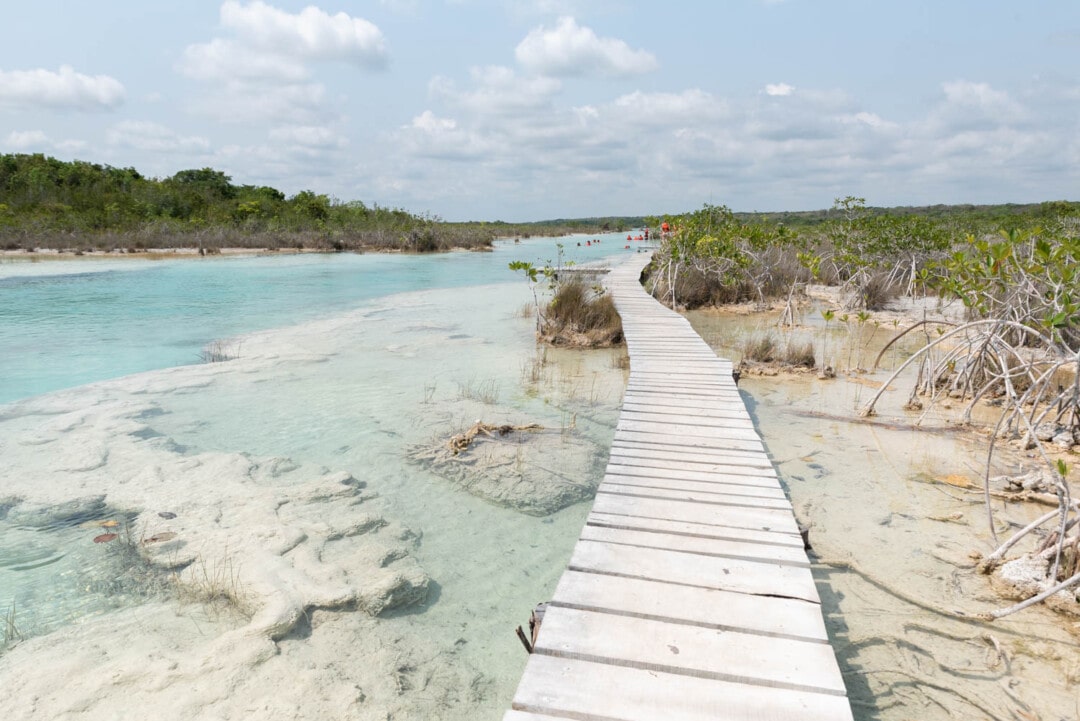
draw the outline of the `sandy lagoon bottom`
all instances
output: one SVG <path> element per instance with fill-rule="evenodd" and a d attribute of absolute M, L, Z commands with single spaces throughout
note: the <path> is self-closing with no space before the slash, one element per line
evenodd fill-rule
<path fill-rule="evenodd" d="M 969 553 L 993 550 L 981 491 L 961 485 L 981 486 L 986 454 L 985 440 L 975 433 L 956 429 L 933 432 L 892 428 L 912 425 L 919 415 L 901 410 L 911 386 L 899 380 L 878 406 L 877 426 L 859 422 L 857 411 L 889 376 L 889 371 L 850 373 L 843 370 L 860 352 L 849 352 L 847 332 L 836 330 L 828 342 L 840 367 L 837 379 L 819 380 L 813 375 L 741 378 L 740 388 L 790 496 L 800 524 L 810 528 L 814 572 L 833 646 L 838 656 L 856 719 L 882 721 L 973 719 L 1062 721 L 1080 718 L 1080 619 L 1061 617 L 1039 606 L 990 624 L 956 618 L 953 611 L 970 615 L 1012 604 L 993 593 L 986 576 L 977 573 Z M 691 323 L 720 354 L 738 358 L 746 335 L 775 332 L 775 319 L 692 311 Z M 1015 530 L 1046 511 L 1046 507 L 997 503 L 994 507 L 1000 535 Z M 1004 474 L 1032 468 L 1033 459 L 1001 454 L 993 473 Z M 800 333 L 821 343 L 822 330 L 808 314 Z M 888 335 L 880 330 L 877 345 L 864 343 L 871 359 Z M 930 416 L 923 427 L 947 428 L 943 418 Z"/>
<path fill-rule="evenodd" d="M 550 454 L 549 473 L 596 485 L 602 475 L 624 383 L 614 351 L 548 353 L 546 364 L 537 360 L 530 321 L 518 312 L 529 297 L 523 283 L 399 295 L 336 318 L 243 338 L 236 360 L 146 373 L 0 407 L 0 454 L 5 464 L 0 513 L 0 610 L 14 610 L 15 643 L 0 655 L 4 719 L 129 718 L 222 719 L 499 719 L 515 689 L 526 657 L 512 631 L 551 590 L 562 571 L 588 508 L 583 502 L 546 516 L 532 516 L 479 499 L 408 459 L 409 452 L 476 421 L 543 424 L 549 445 L 564 442 L 571 452 Z M 94 537 L 115 530 L 121 538 L 95 545 Z M 178 584 L 161 568 L 178 568 Z M 120 520 L 118 529 L 94 525 Z"/>

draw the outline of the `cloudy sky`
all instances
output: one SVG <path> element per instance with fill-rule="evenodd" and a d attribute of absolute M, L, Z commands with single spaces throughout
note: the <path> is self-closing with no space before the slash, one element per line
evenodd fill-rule
<path fill-rule="evenodd" d="M 215 167 L 242 183 L 271 185 L 291 194 L 303 189 L 460 220 L 509 220 L 680 212 L 711 202 L 746 211 L 817 209 L 846 194 L 865 196 L 872 205 L 1080 200 L 1080 2 L 1071 0 L 567 0 L 274 0 L 34 0 L 5 6 L 0 54 L 0 152 L 32 152 L 127 167 L 161 178 L 184 168 Z"/>

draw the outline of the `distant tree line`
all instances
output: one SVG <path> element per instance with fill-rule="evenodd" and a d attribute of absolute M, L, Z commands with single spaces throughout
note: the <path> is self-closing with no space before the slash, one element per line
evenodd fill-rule
<path fill-rule="evenodd" d="M 1065 201 L 1053 201 L 1040 203 L 1022 204 L 1011 203 L 982 205 L 970 204 L 883 207 L 865 206 L 860 208 L 860 216 L 870 218 L 876 217 L 899 218 L 916 217 L 928 220 L 957 223 L 969 225 L 975 224 L 1011 230 L 1030 225 L 1034 220 L 1043 222 L 1080 211 L 1080 203 Z M 780 223 L 792 228 L 806 227 L 826 224 L 844 215 L 844 210 L 835 205 L 828 209 L 805 211 L 757 212 L 735 212 L 733 216 L 742 221 L 758 221 Z"/>
<path fill-rule="evenodd" d="M 0 246 L 7 248 L 141 249 L 153 247 L 198 247 L 211 250 L 223 247 L 298 247 L 331 250 L 375 248 L 422 252 L 456 248 L 488 248 L 496 235 L 495 229 L 479 224 L 450 224 L 433 217 L 356 201 L 344 202 L 306 189 L 290 197 L 270 186 L 236 185 L 226 173 L 210 168 L 182 170 L 165 179 L 147 178 L 134 168 L 121 168 L 81 161 L 66 162 L 39 154 L 0 154 Z"/>

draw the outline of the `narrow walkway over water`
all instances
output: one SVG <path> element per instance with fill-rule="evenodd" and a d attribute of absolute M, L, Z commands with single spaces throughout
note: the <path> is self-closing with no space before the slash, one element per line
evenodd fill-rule
<path fill-rule="evenodd" d="M 631 373 L 606 472 L 574 553 L 546 612 L 537 641 L 505 721 L 568 719 L 606 721 L 842 720 L 852 718 L 842 677 L 826 634 L 817 593 L 792 510 L 733 381 L 731 361 L 719 359 L 684 319 L 646 294 L 637 280 L 650 255 L 637 253 L 606 276 L 622 319 L 631 359 Z"/>

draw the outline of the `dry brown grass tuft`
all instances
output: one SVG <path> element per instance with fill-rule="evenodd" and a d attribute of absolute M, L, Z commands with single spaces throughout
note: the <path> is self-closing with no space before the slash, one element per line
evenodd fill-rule
<path fill-rule="evenodd" d="M 540 335 L 541 340 L 556 345 L 569 345 L 585 347 L 604 347 L 621 343 L 623 339 L 621 319 L 610 296 L 597 287 L 587 285 L 577 277 L 560 283 L 551 302 L 546 309 Z"/>
<path fill-rule="evenodd" d="M 781 343 L 772 332 L 768 333 L 751 335 L 745 340 L 742 347 L 743 354 L 741 365 L 753 364 L 772 365 L 781 367 L 800 368 L 814 368 L 816 364 L 815 350 L 812 341 L 796 342 L 789 338 L 786 343 Z"/>

